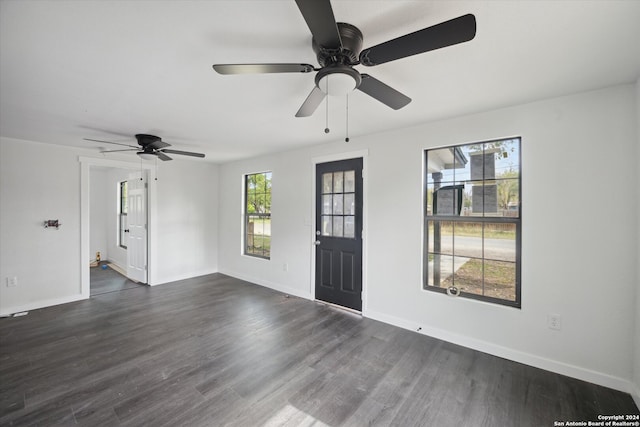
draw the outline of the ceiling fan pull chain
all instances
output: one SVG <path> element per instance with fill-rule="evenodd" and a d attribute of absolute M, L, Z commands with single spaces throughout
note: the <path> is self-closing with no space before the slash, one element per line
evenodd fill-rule
<path fill-rule="evenodd" d="M 329 112 L 329 96 L 325 96 L 326 102 L 326 126 L 324 131 L 327 135 L 330 131 L 328 123 L 329 116 L 328 118 Z M 326 78 L 326 84 L 325 93 L 327 93 L 328 95 L 329 85 L 329 78 Z"/>
<path fill-rule="evenodd" d="M 158 179 L 158 159 L 156 155 L 155 162 L 155 181 L 159 180 Z"/>
<path fill-rule="evenodd" d="M 345 142 L 349 143 L 349 124 L 348 126 L 349 118 L 349 102 L 348 93 L 346 96 L 346 133 Z"/>

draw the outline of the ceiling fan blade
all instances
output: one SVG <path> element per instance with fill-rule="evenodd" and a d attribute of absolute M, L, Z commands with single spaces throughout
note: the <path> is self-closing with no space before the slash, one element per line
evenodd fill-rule
<path fill-rule="evenodd" d="M 93 139 L 83 138 L 84 140 L 89 141 L 95 142 L 112 144 L 117 145 L 124 146 L 132 148 L 138 149 L 138 147 L 132 145 L 120 143 L 112 142 L 108 141 L 100 140 Z"/>
<path fill-rule="evenodd" d="M 250 74 L 273 73 L 306 73 L 314 71 L 314 67 L 309 64 L 281 63 L 265 63 L 263 64 L 214 64 L 213 69 L 220 74 Z"/>
<path fill-rule="evenodd" d="M 331 5 L 330 0 L 296 0 L 296 3 L 308 26 L 316 43 L 325 48 L 330 49 L 339 49 L 342 45 L 341 39 Z"/>
<path fill-rule="evenodd" d="M 410 98 L 367 74 L 361 74 L 362 81 L 358 89 L 359 90 L 374 98 L 393 109 L 397 110 L 405 106 L 412 101 Z"/>
<path fill-rule="evenodd" d="M 145 148 L 158 149 L 159 149 L 171 146 L 171 144 L 169 144 L 161 140 L 158 140 L 145 145 Z"/>
<path fill-rule="evenodd" d="M 160 160 L 164 161 L 168 161 L 172 160 L 172 158 L 159 151 L 156 151 L 155 153 Z"/>
<path fill-rule="evenodd" d="M 175 154 L 188 156 L 195 157 L 204 158 L 206 154 L 191 152 L 184 151 L 169 149 L 165 149 L 158 151 L 158 155 L 165 153 Z"/>
<path fill-rule="evenodd" d="M 397 38 L 363 50 L 360 54 L 360 63 L 365 66 L 372 66 L 422 53 L 472 40 L 476 33 L 476 20 L 474 15 L 468 14 Z"/>
<path fill-rule="evenodd" d="M 100 153 L 105 153 L 122 152 L 137 151 L 141 148 L 137 147 L 139 148 L 122 149 L 116 150 L 101 150 Z"/>
<path fill-rule="evenodd" d="M 294 117 L 308 117 L 312 115 L 326 96 L 327 95 L 316 86 L 315 85 L 313 89 L 306 99 Z"/>

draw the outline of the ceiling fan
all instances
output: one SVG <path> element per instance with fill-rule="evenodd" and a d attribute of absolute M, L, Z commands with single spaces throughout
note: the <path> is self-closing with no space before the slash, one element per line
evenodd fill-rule
<path fill-rule="evenodd" d="M 317 72 L 315 79 L 315 86 L 298 111 L 296 117 L 310 117 L 327 95 L 345 95 L 356 89 L 361 91 L 390 107 L 397 110 L 407 105 L 412 100 L 405 95 L 367 74 L 362 74 L 352 67 L 357 65 L 372 66 L 472 40 L 476 32 L 476 21 L 474 15 L 468 14 L 388 41 L 362 50 L 363 34 L 355 25 L 335 21 L 330 0 L 295 0 L 312 34 L 312 46 L 321 67 L 317 68 L 309 64 L 282 63 L 242 64 L 214 64 L 213 69 L 220 74 L 285 73 L 302 73 Z"/>
<path fill-rule="evenodd" d="M 136 134 L 135 137 L 139 146 L 137 147 L 132 145 L 95 139 L 84 138 L 84 140 L 88 141 L 118 145 L 128 147 L 127 149 L 111 150 L 102 150 L 101 153 L 136 151 L 136 154 L 142 158 L 148 160 L 158 159 L 165 161 L 173 160 L 165 153 L 204 158 L 205 154 L 170 149 L 166 148 L 172 145 L 163 141 L 158 136 L 146 134 Z"/>

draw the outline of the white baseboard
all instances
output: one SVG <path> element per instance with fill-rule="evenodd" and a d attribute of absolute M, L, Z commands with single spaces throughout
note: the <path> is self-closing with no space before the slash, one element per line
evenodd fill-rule
<path fill-rule="evenodd" d="M 632 395 L 638 405 L 638 389 L 632 390 L 633 384 L 628 380 L 588 369 L 516 350 L 466 336 L 455 334 L 438 328 L 426 327 L 410 321 L 383 313 L 367 310 L 363 315 L 372 319 L 376 320 L 449 342 L 513 361 L 582 380 L 628 393 Z"/>
<path fill-rule="evenodd" d="M 32 302 L 18 306 L 8 307 L 4 307 L 0 309 L 0 316 L 5 316 L 21 312 L 34 310 L 48 307 L 77 301 L 85 299 L 88 299 L 88 297 L 84 297 L 80 294 L 64 297 L 47 300 L 37 301 Z"/>
<path fill-rule="evenodd" d="M 306 299 L 311 300 L 313 299 L 309 292 L 305 292 L 298 289 L 289 287 L 276 283 L 265 280 L 261 278 L 254 277 L 238 272 L 225 269 L 221 269 L 220 273 L 255 284 L 275 290 L 286 294 L 295 296 Z"/>

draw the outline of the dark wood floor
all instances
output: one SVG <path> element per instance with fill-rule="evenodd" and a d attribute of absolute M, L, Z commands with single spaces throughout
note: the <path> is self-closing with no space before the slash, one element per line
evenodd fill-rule
<path fill-rule="evenodd" d="M 103 294 L 91 299 L 29 312 L 29 316 L 0 319 L 0 425 L 175 426 L 256 426 L 260 425 L 327 426 L 552 426 L 554 421 L 596 421 L 598 415 L 637 414 L 638 410 L 626 394 L 512 362 L 293 297 L 219 274 L 154 287 L 142 287 Z"/>
<path fill-rule="evenodd" d="M 101 262 L 100 266 L 90 268 L 90 292 L 91 296 L 100 295 L 105 293 L 114 292 L 145 286 L 129 279 L 110 267 L 107 262 Z M 105 269 L 101 268 L 106 265 Z"/>

